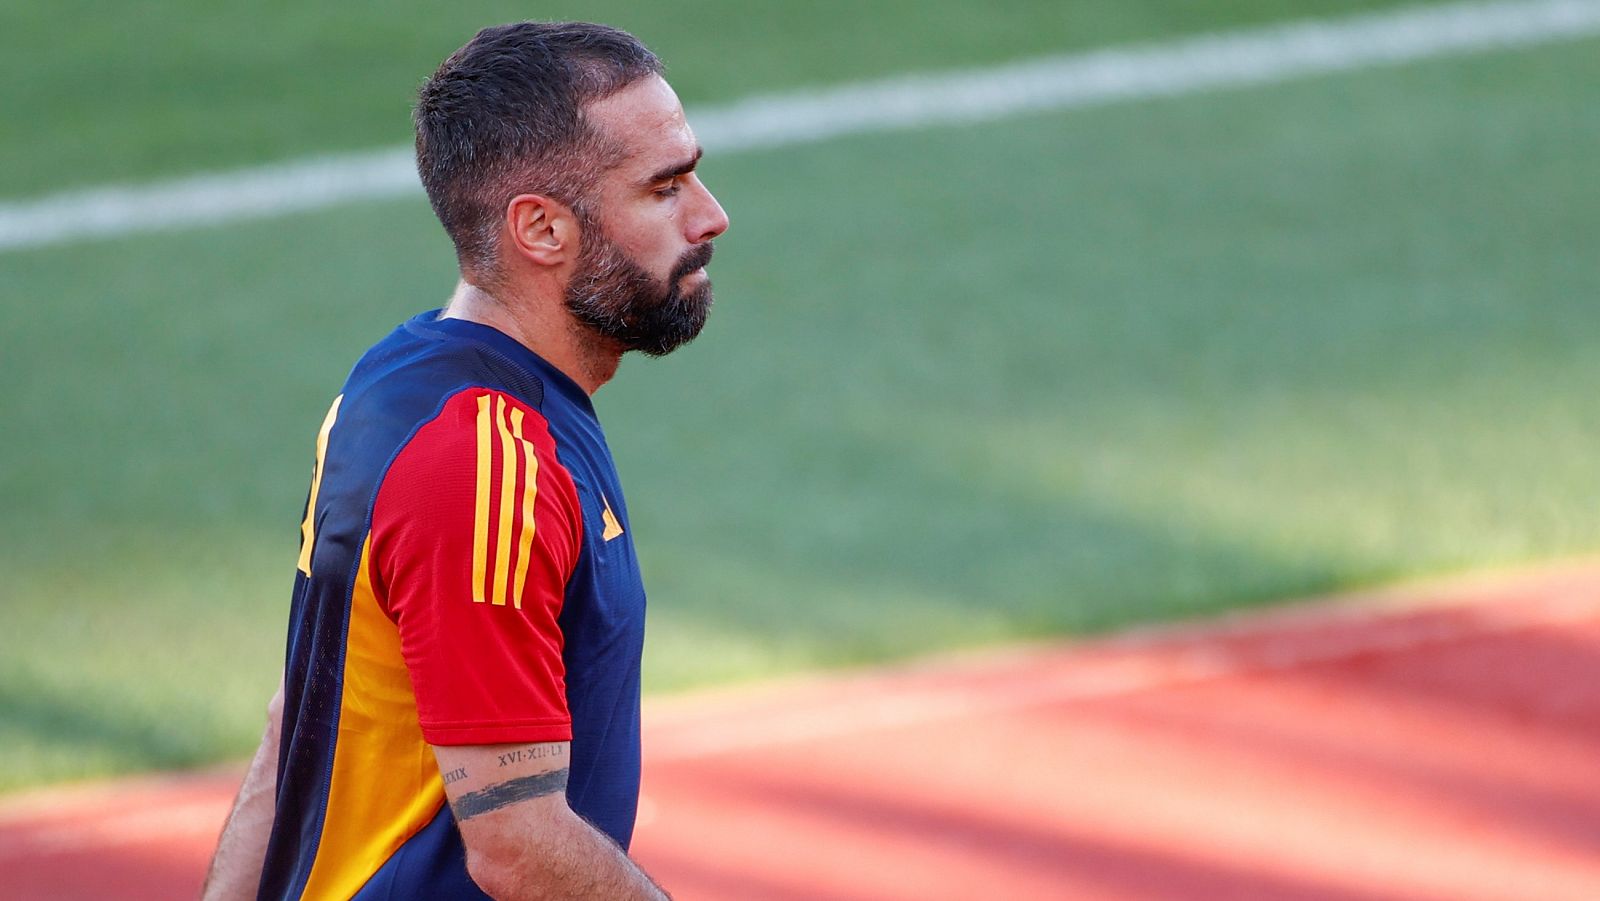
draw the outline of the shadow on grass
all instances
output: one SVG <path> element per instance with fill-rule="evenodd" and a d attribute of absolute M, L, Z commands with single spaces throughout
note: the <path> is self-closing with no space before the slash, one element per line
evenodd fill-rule
<path fill-rule="evenodd" d="M 0 775 L 0 790 L 17 788 L 48 780 L 191 766 L 214 760 L 213 737 L 192 717 L 159 722 L 149 719 L 148 710 L 133 703 L 123 706 L 108 694 L 86 696 L 85 691 L 10 680 L 0 687 L 0 743 L 36 758 L 34 765 Z"/>
<path fill-rule="evenodd" d="M 1176 516 L 1167 520 L 1059 486 L 1031 487 L 997 456 L 988 472 L 963 470 L 933 449 L 918 453 L 892 441 L 840 430 L 828 436 L 828 458 L 753 473 L 751 497 L 783 497 L 784 509 L 721 502 L 714 484 L 706 502 L 730 515 L 673 531 L 670 518 L 651 510 L 637 535 L 652 596 L 652 628 L 682 636 L 702 635 L 772 652 L 792 662 L 818 665 L 865 663 L 962 645 L 1104 631 L 1132 624 L 1189 617 L 1336 588 L 1350 578 L 1349 562 L 1324 559 L 1309 547 L 1285 554 Z M 694 509 L 691 499 L 650 497 L 666 510 Z M 689 544 L 679 534 L 707 537 Z"/>

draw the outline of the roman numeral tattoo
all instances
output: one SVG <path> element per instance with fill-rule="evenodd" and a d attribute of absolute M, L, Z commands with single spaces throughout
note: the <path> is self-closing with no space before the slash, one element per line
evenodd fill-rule
<path fill-rule="evenodd" d="M 452 810 L 458 822 L 528 799 L 541 797 L 565 791 L 568 782 L 569 768 L 562 768 L 544 773 L 514 779 L 462 795 L 451 804 Z"/>
<path fill-rule="evenodd" d="M 502 768 L 513 763 L 528 762 L 554 756 L 561 756 L 564 752 L 564 746 L 557 744 L 537 744 L 521 749 L 517 749 L 498 755 L 499 764 Z"/>

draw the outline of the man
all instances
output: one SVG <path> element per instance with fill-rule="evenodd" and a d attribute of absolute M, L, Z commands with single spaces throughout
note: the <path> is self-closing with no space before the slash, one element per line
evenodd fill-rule
<path fill-rule="evenodd" d="M 624 32 L 596 25 L 523 23 L 486 29 L 442 64 L 421 90 L 415 117 L 418 167 L 431 203 L 456 247 L 462 280 L 446 308 L 408 320 L 359 361 L 321 427 L 294 592 L 284 681 L 268 728 L 212 863 L 207 897 L 665 897 L 625 853 L 633 827 L 639 776 L 639 671 L 645 603 L 622 493 L 589 397 L 612 376 L 625 351 L 665 354 L 698 334 L 712 300 L 706 265 L 727 217 L 694 173 L 701 152 L 654 54 Z"/>

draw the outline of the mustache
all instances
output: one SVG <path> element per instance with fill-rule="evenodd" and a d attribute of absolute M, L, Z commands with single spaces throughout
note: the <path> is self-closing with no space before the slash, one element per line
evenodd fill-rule
<path fill-rule="evenodd" d="M 674 284 L 683 277 L 709 264 L 713 256 L 714 250 L 713 242 L 708 241 L 685 253 L 674 268 L 669 279 L 669 284 Z"/>

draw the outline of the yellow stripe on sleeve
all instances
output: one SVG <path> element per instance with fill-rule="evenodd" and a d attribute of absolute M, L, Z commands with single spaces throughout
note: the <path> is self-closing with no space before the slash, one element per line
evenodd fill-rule
<path fill-rule="evenodd" d="M 524 438 L 522 428 L 524 416 L 522 409 L 513 409 L 511 416 L 512 433 L 521 445 L 524 457 L 526 477 L 521 503 L 522 519 L 516 569 L 513 585 L 512 603 L 520 610 L 531 553 L 533 539 L 535 535 L 538 463 L 533 444 Z"/>
<path fill-rule="evenodd" d="M 518 468 L 513 437 L 506 423 L 506 400 L 497 396 L 495 424 L 499 432 L 502 451 L 501 487 L 493 588 L 491 604 L 502 606 L 507 602 L 507 583 L 510 572 L 511 535 L 514 522 L 513 505 Z"/>
<path fill-rule="evenodd" d="M 326 453 L 331 431 L 335 423 L 342 399 L 342 394 L 334 399 L 319 430 L 316 445 L 314 471 L 308 499 L 306 513 L 302 525 L 302 541 L 297 566 L 308 578 L 311 574 L 311 561 L 315 539 L 315 528 L 316 506 L 325 464 Z"/>
<path fill-rule="evenodd" d="M 492 466 L 492 455 L 490 398 L 487 394 L 477 398 L 477 468 L 473 550 L 473 600 L 477 603 L 485 603 L 485 581 L 487 566 L 488 540 L 488 521 L 490 513 L 490 485 Z"/>

